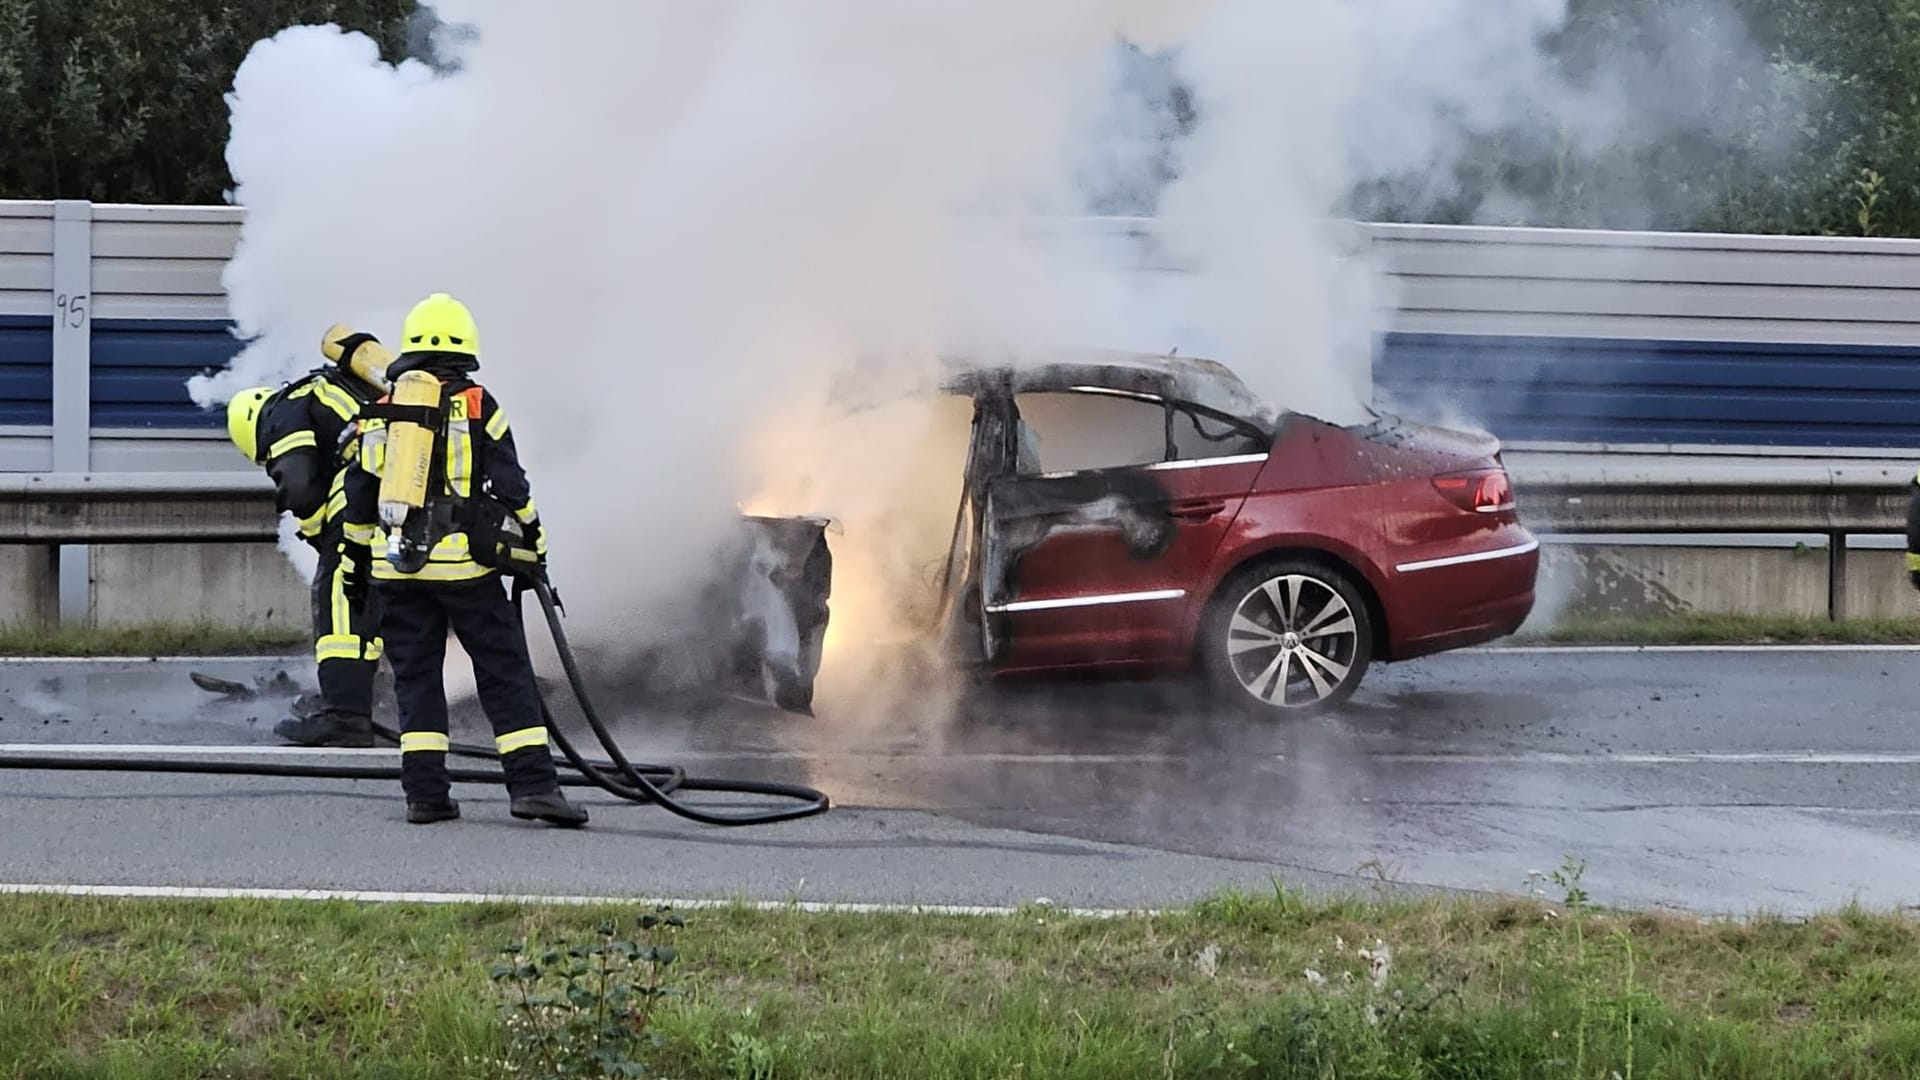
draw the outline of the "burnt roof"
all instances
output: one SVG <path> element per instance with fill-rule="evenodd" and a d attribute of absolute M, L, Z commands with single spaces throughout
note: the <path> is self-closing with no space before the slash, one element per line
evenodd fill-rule
<path fill-rule="evenodd" d="M 1016 393 L 1054 391 L 1086 387 L 1150 395 L 1187 402 L 1233 416 L 1270 424 L 1278 415 L 1277 409 L 1254 394 L 1228 366 L 1208 359 L 1099 349 L 1075 349 L 1049 353 L 1061 359 L 1039 362 L 1006 361 L 990 364 L 949 360 L 949 367 L 961 369 L 947 379 L 945 387 L 949 392 L 969 394 L 994 386 L 1004 386 Z"/>

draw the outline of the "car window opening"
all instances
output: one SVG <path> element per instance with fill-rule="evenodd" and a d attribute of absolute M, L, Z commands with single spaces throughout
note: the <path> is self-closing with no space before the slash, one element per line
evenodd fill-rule
<path fill-rule="evenodd" d="M 1167 459 L 1166 408 L 1159 400 L 1132 395 L 1045 391 L 1015 395 L 1018 418 L 1016 440 L 1018 473 L 1023 476 L 1040 476 L 1157 464 Z"/>
<path fill-rule="evenodd" d="M 1245 425 L 1206 414 L 1193 407 L 1175 406 L 1171 423 L 1174 458 L 1178 460 L 1236 457 L 1264 453 L 1269 449 L 1268 440 Z"/>
<path fill-rule="evenodd" d="M 1017 421 L 1015 433 L 1016 475 L 1031 478 L 1059 477 L 1085 472 L 1263 455 L 1270 449 L 1270 439 L 1250 425 L 1203 408 L 1142 393 L 1076 386 L 1063 391 L 1035 391 L 1015 395 Z"/>

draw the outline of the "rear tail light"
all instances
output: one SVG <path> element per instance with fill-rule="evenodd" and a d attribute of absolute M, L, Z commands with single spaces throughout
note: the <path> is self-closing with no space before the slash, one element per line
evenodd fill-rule
<path fill-rule="evenodd" d="M 1514 510 L 1513 492 L 1508 475 L 1503 468 L 1448 474 L 1435 477 L 1432 482 L 1437 491 L 1455 505 L 1466 511 L 1489 514 Z"/>

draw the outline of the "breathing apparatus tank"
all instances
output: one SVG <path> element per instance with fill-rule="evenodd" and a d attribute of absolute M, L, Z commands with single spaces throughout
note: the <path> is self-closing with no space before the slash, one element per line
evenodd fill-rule
<path fill-rule="evenodd" d="M 356 332 L 344 324 L 336 324 L 327 330 L 323 336 L 321 351 L 324 357 L 335 364 L 344 366 L 360 379 L 381 392 L 390 392 L 392 388 L 384 373 L 395 357 L 388 349 L 370 335 Z"/>
<path fill-rule="evenodd" d="M 390 420 L 386 438 L 386 460 L 379 491 L 379 515 L 390 536 L 386 558 L 403 573 L 415 573 L 428 562 L 435 534 L 425 512 L 433 477 L 436 445 L 440 427 L 442 383 L 428 372 L 416 370 L 401 374 L 393 386 L 392 405 L 424 410 L 434 421 L 426 424 L 414 419 Z"/>

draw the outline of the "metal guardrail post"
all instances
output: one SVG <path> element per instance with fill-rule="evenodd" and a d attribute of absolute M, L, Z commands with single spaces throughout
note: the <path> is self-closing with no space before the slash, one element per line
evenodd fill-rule
<path fill-rule="evenodd" d="M 92 203 L 78 200 L 62 200 L 54 202 L 53 263 L 53 470 L 58 473 L 83 474 L 91 470 L 90 342 L 92 301 Z M 89 547 L 65 543 L 52 549 L 57 584 L 58 620 L 63 626 L 86 623 L 91 612 L 91 573 Z"/>
<path fill-rule="evenodd" d="M 1830 622 L 1844 622 L 1847 616 L 1847 532 L 1829 532 L 1829 552 L 1828 611 Z"/>

